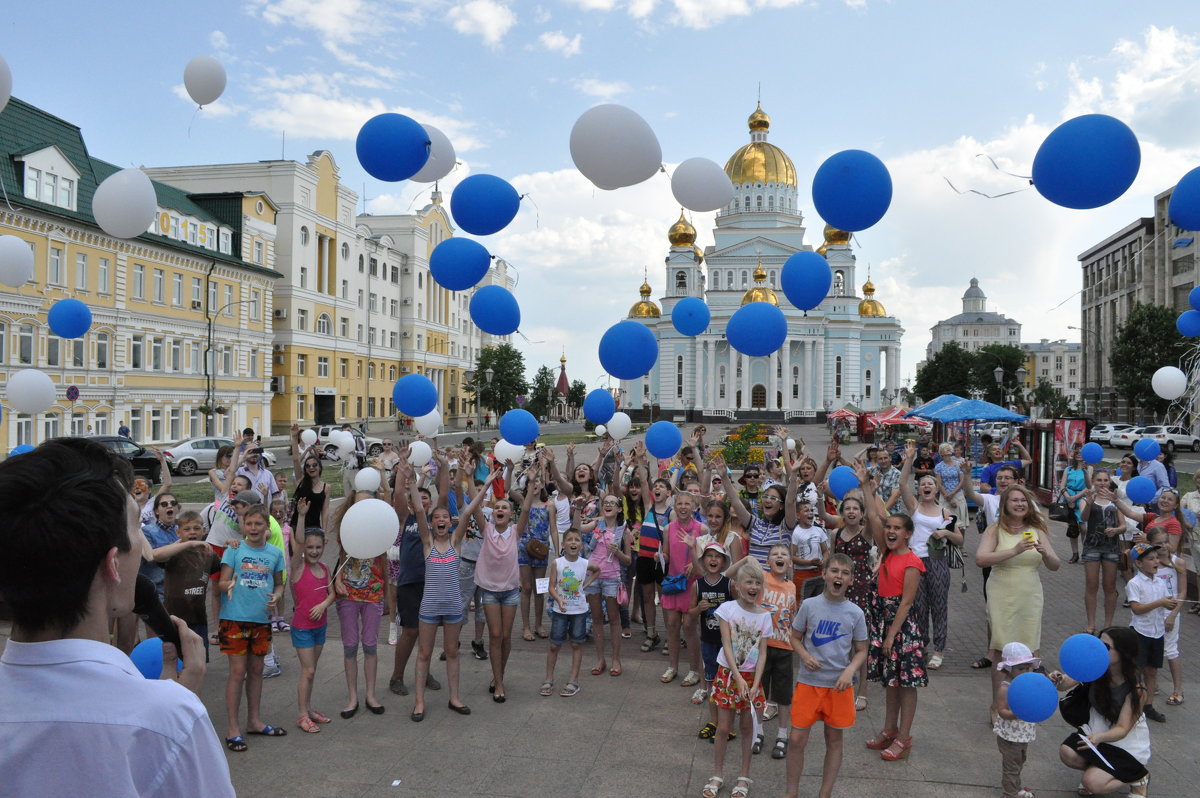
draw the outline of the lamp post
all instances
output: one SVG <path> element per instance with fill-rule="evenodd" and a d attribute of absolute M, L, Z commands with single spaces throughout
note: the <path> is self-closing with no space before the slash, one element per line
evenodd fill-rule
<path fill-rule="evenodd" d="M 215 377 L 213 373 L 213 350 L 215 318 L 233 306 L 253 303 L 258 300 L 247 299 L 227 303 L 214 312 L 208 311 L 207 316 L 207 334 L 205 354 L 205 404 L 209 409 L 205 422 L 206 435 L 210 436 L 214 435 L 213 422 L 215 395 Z"/>
<path fill-rule="evenodd" d="M 1023 366 L 1018 367 L 1014 373 L 1018 381 L 1016 389 L 1006 389 L 1004 385 L 1004 379 L 1006 372 L 1002 365 L 998 365 L 993 372 L 1002 401 L 1007 397 L 1008 404 L 1013 404 L 1014 398 L 1023 398 L 1023 384 L 1029 373 L 1027 369 Z"/>
<path fill-rule="evenodd" d="M 475 385 L 475 394 L 476 426 L 477 430 L 482 430 L 482 409 L 480 401 L 481 395 L 481 383 L 479 378 L 482 374 L 489 386 L 492 382 L 494 377 L 494 370 L 490 367 L 482 372 L 475 370 L 468 370 L 464 372 L 464 378 Z"/>

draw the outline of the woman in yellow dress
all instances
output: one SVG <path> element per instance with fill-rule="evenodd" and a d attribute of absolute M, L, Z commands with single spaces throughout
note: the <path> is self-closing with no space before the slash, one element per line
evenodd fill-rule
<path fill-rule="evenodd" d="M 998 663 L 1003 646 L 1011 642 L 1022 642 L 1039 656 L 1043 603 L 1043 592 L 1038 569 L 1043 563 L 1048 570 L 1057 571 L 1062 563 L 1051 545 L 1044 517 L 1037 511 L 1034 497 L 1024 486 L 1014 485 L 1004 491 L 1000 499 L 1001 510 L 997 522 L 986 529 L 978 547 L 975 558 L 978 566 L 992 568 L 988 584 L 987 603 L 991 631 L 989 658 Z M 995 669 L 992 673 L 993 699 L 993 713 L 1001 674 Z"/>

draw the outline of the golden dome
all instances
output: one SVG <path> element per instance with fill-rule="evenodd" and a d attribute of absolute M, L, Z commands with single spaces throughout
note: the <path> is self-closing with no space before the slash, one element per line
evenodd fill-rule
<path fill-rule="evenodd" d="M 761 103 L 759 103 L 755 111 L 748 117 L 748 126 L 751 131 L 762 130 L 768 130 L 770 125 L 770 117 L 761 109 Z"/>
<path fill-rule="evenodd" d="M 629 318 L 661 318 L 661 312 L 659 308 L 654 302 L 649 299 L 652 290 L 648 282 L 644 282 L 639 291 L 642 299 L 634 304 L 629 311 Z"/>
<path fill-rule="evenodd" d="M 852 234 L 838 229 L 827 224 L 824 228 L 824 246 L 835 245 L 848 245 Z"/>
<path fill-rule="evenodd" d="M 774 290 L 765 284 L 767 275 L 760 260 L 753 276 L 755 285 L 746 291 L 741 302 L 743 306 L 753 302 L 766 302 L 778 306 L 779 302 Z"/>
<path fill-rule="evenodd" d="M 817 248 L 816 253 L 822 256 L 822 257 L 826 256 L 827 250 L 827 243 L 823 243 Z"/>
<path fill-rule="evenodd" d="M 693 245 L 692 249 L 697 263 L 702 263 L 704 258 L 703 252 L 697 245 Z"/>
<path fill-rule="evenodd" d="M 683 209 L 681 208 L 680 218 L 669 228 L 668 235 L 668 239 L 672 246 L 690 246 L 694 245 L 696 234 L 696 230 L 685 218 Z"/>
<path fill-rule="evenodd" d="M 883 305 L 878 301 L 873 298 L 875 291 L 875 287 L 868 276 L 867 282 L 862 287 L 864 298 L 859 304 L 858 309 L 859 315 L 865 317 L 886 317 L 887 313 Z"/>
<path fill-rule="evenodd" d="M 564 365 L 567 361 L 565 354 L 560 357 L 560 363 Z"/>
<path fill-rule="evenodd" d="M 765 140 L 771 119 L 759 108 L 748 118 L 752 141 L 735 152 L 726 163 L 725 170 L 734 186 L 750 183 L 785 185 L 794 187 L 798 186 L 795 166 L 789 156 L 780 149 Z"/>

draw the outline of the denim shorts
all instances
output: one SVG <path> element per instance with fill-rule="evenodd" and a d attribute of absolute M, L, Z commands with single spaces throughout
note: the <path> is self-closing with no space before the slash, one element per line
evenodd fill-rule
<path fill-rule="evenodd" d="M 1094 550 L 1090 550 L 1085 548 L 1080 557 L 1081 562 L 1098 562 L 1102 561 L 1113 563 L 1120 563 L 1120 554 L 1115 552 L 1101 552 Z"/>
<path fill-rule="evenodd" d="M 516 587 L 507 590 L 493 591 L 485 589 L 481 589 L 482 597 L 482 603 L 485 605 L 518 606 L 520 601 L 520 589 Z"/>
<path fill-rule="evenodd" d="M 588 612 L 569 615 L 551 611 L 551 623 L 550 640 L 552 645 L 561 645 L 566 642 L 568 636 L 573 644 L 582 644 L 586 642 L 587 636 L 587 622 Z"/>
<path fill-rule="evenodd" d="M 701 650 L 704 667 L 704 677 L 706 681 L 711 682 L 715 679 L 718 666 L 717 658 L 722 646 L 718 644 L 709 643 L 701 641 Z"/>
<path fill-rule="evenodd" d="M 618 594 L 618 587 L 621 581 L 619 578 L 598 578 L 593 580 L 583 591 L 584 595 L 601 595 L 605 597 L 611 597 L 615 598 Z"/>
<path fill-rule="evenodd" d="M 419 615 L 419 621 L 424 624 L 441 625 L 447 625 L 462 624 L 465 620 L 465 616 L 462 612 L 456 615 L 439 614 L 441 615 L 427 615 L 423 613 Z"/>
<path fill-rule="evenodd" d="M 299 629 L 292 626 L 291 633 L 292 646 L 297 649 L 306 648 L 311 648 L 317 646 L 323 646 L 326 641 L 327 624 L 317 628 L 309 629 Z"/>

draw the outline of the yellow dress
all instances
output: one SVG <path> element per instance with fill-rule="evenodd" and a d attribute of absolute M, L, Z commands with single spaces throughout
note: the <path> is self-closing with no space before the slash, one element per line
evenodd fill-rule
<path fill-rule="evenodd" d="M 1043 556 L 1035 549 L 1031 549 L 992 567 L 987 586 L 989 619 L 991 624 L 990 649 L 1001 650 L 1009 642 L 1023 642 L 1033 651 L 1039 650 L 1043 605 L 1043 592 L 1038 571 Z M 1012 534 L 998 524 L 996 552 L 1002 552 L 1013 548 L 1023 540 L 1023 533 Z M 1032 529 L 1035 535 L 1042 535 L 1038 530 Z"/>

